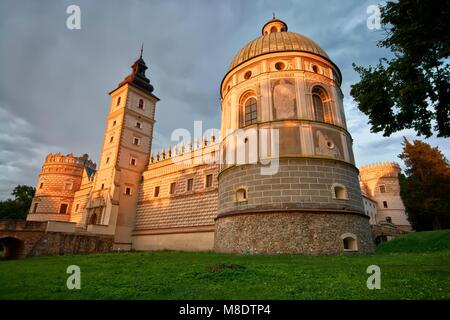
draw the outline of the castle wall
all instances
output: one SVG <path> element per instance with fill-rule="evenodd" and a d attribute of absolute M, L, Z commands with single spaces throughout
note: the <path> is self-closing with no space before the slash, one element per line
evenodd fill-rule
<path fill-rule="evenodd" d="M 241 210 L 262 208 L 269 209 L 293 208 L 311 209 L 315 208 L 349 210 L 363 213 L 363 206 L 355 167 L 344 162 L 320 159 L 291 158 L 293 159 L 280 159 L 278 173 L 274 175 L 260 175 L 261 165 L 246 165 L 228 169 L 220 173 L 219 198 L 219 214 Z M 337 199 L 333 197 L 333 187 L 336 183 L 347 187 L 347 199 Z M 247 190 L 247 201 L 237 202 L 235 198 L 235 191 L 242 187 Z"/>
<path fill-rule="evenodd" d="M 162 249 L 181 250 L 209 250 L 213 249 L 214 227 L 214 219 L 217 213 L 217 192 L 218 184 L 217 179 L 218 167 L 215 163 L 218 152 L 218 145 L 213 145 L 188 151 L 176 156 L 169 157 L 168 153 L 160 160 L 150 164 L 147 171 L 143 172 L 143 181 L 140 186 L 133 239 L 133 250 L 158 250 Z M 207 186 L 207 175 L 211 175 L 211 186 Z M 192 179 L 192 190 L 188 190 L 188 179 Z M 175 183 L 175 188 L 171 194 L 171 183 Z M 159 187 L 159 194 L 155 196 L 155 187 Z"/>
<path fill-rule="evenodd" d="M 345 250 L 343 239 L 349 235 L 356 239 L 358 253 L 370 253 L 374 251 L 372 236 L 367 216 L 344 213 L 336 213 L 321 211 L 311 213 L 299 211 L 289 211 L 281 212 L 258 213 L 244 213 L 222 217 L 216 221 L 215 231 L 215 250 L 219 252 L 250 254 L 261 253 L 323 255 L 342 254 L 356 252 L 356 250 Z"/>

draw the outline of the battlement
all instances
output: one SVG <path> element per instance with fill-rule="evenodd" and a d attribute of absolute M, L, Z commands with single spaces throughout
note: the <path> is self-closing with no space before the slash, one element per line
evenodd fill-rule
<path fill-rule="evenodd" d="M 360 167 L 359 168 L 360 173 L 365 172 L 381 171 L 386 172 L 400 171 L 400 167 L 398 163 L 392 162 L 376 162 L 376 163 L 364 165 Z"/>
<path fill-rule="evenodd" d="M 82 167 L 90 168 L 95 170 L 96 168 L 96 164 L 90 160 L 88 155 L 84 154 L 83 156 L 79 157 L 74 156 L 72 153 L 65 155 L 58 153 L 53 154 L 51 153 L 46 156 L 44 165 L 48 164 L 52 164 L 56 163 L 61 164 L 71 164 Z"/>
<path fill-rule="evenodd" d="M 185 155 L 194 152 L 200 151 L 202 150 L 206 152 L 211 150 L 207 150 L 213 147 L 214 150 L 218 148 L 218 143 L 213 133 L 212 132 L 209 142 L 206 138 L 206 136 L 203 136 L 201 144 L 199 144 L 199 139 L 196 137 L 193 144 L 190 142 L 186 144 L 185 143 L 181 143 L 171 147 L 164 148 L 163 147 L 161 151 L 157 151 L 155 155 L 152 153 L 150 154 L 149 163 L 150 165 L 166 160 L 170 160 L 175 163 L 181 162 L 185 161 Z"/>

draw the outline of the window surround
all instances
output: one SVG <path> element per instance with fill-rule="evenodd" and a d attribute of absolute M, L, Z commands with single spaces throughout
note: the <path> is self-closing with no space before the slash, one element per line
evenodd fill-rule
<path fill-rule="evenodd" d="M 338 183 L 333 183 L 331 187 L 332 197 L 332 199 L 343 200 L 349 200 L 348 196 L 348 192 L 346 187 L 342 184 Z"/>
<path fill-rule="evenodd" d="M 357 252 L 358 250 L 358 244 L 357 237 L 355 234 L 351 233 L 345 233 L 340 236 L 343 243 L 344 252 Z"/>

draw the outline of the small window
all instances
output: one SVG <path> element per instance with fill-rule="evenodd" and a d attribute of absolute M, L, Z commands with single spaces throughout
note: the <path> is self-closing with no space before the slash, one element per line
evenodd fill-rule
<path fill-rule="evenodd" d="M 348 198 L 347 189 L 342 185 L 334 185 L 333 188 L 333 198 L 336 199 L 344 200 L 348 200 Z"/>
<path fill-rule="evenodd" d="M 101 188 L 103 191 L 104 187 L 104 183 L 101 184 Z"/>
<path fill-rule="evenodd" d="M 343 240 L 344 250 L 347 251 L 357 251 L 357 243 L 355 238 L 351 237 L 345 237 Z"/>
<path fill-rule="evenodd" d="M 158 186 L 156 186 L 154 190 L 154 197 L 158 197 L 159 195 L 160 187 Z"/>
<path fill-rule="evenodd" d="M 318 67 L 315 65 L 313 65 L 312 68 L 313 72 L 318 73 L 319 71 Z"/>
<path fill-rule="evenodd" d="M 72 190 L 73 184 L 69 182 L 68 182 L 64 184 L 64 190 Z"/>
<path fill-rule="evenodd" d="M 192 191 L 193 189 L 193 178 L 191 178 L 187 180 L 187 191 Z"/>
<path fill-rule="evenodd" d="M 142 126 L 141 122 L 136 122 L 136 127 L 140 129 L 142 128 Z"/>
<path fill-rule="evenodd" d="M 239 188 L 241 189 L 236 190 L 236 195 L 235 193 L 236 201 L 237 202 L 242 202 L 247 201 L 247 190 L 243 188 Z"/>
<path fill-rule="evenodd" d="M 116 120 L 114 120 L 112 125 L 115 126 L 116 124 Z"/>
<path fill-rule="evenodd" d="M 37 212 L 38 204 L 39 203 L 35 203 L 33 207 L 32 213 L 36 213 Z"/>
<path fill-rule="evenodd" d="M 144 103 L 143 99 L 139 99 L 139 106 L 138 104 L 139 109 L 144 109 Z"/>
<path fill-rule="evenodd" d="M 39 188 L 40 189 L 42 189 L 44 184 L 44 183 L 41 182 Z"/>
<path fill-rule="evenodd" d="M 110 159 L 110 157 L 107 157 L 106 160 L 106 164 L 108 164 Z"/>
<path fill-rule="evenodd" d="M 208 174 L 206 177 L 206 185 L 205 183 L 206 188 L 208 188 L 212 186 L 212 180 L 213 176 L 212 174 Z"/>
<path fill-rule="evenodd" d="M 380 185 L 379 187 L 380 193 L 386 193 L 386 189 L 385 185 Z"/>
<path fill-rule="evenodd" d="M 131 157 L 130 160 L 130 165 L 135 166 L 136 166 L 137 161 L 136 158 Z"/>
<path fill-rule="evenodd" d="M 114 139 L 114 137 L 112 135 L 110 138 L 110 143 L 112 143 Z"/>
<path fill-rule="evenodd" d="M 136 137 L 134 137 L 133 142 L 133 144 L 137 146 L 140 145 L 140 139 Z"/>
<path fill-rule="evenodd" d="M 285 69 L 285 64 L 282 62 L 277 62 L 275 65 L 275 69 L 280 71 Z"/>
<path fill-rule="evenodd" d="M 65 214 L 67 213 L 68 205 L 69 204 L 64 203 L 60 205 L 60 208 L 59 213 L 61 214 Z"/>
<path fill-rule="evenodd" d="M 277 29 L 274 25 L 270 30 L 271 33 L 276 33 L 277 31 Z"/>
<path fill-rule="evenodd" d="M 79 206 L 79 204 L 76 204 L 75 211 L 76 212 L 78 212 Z"/>
<path fill-rule="evenodd" d="M 252 72 L 251 71 L 247 71 L 244 75 L 244 79 L 248 80 L 252 75 Z"/>
<path fill-rule="evenodd" d="M 174 182 L 173 181 L 170 185 L 170 194 L 175 194 L 176 187 L 176 183 Z"/>
<path fill-rule="evenodd" d="M 131 187 L 126 187 L 125 190 L 125 195 L 131 195 L 132 194 L 132 190 Z"/>
<path fill-rule="evenodd" d="M 388 206 L 387 201 L 383 201 L 383 206 L 384 208 L 388 208 Z"/>
<path fill-rule="evenodd" d="M 121 101 L 121 97 L 118 97 L 117 100 L 116 106 L 119 106 Z"/>
<path fill-rule="evenodd" d="M 392 218 L 389 216 L 388 216 L 384 219 L 386 219 L 386 222 L 391 223 L 392 223 Z"/>

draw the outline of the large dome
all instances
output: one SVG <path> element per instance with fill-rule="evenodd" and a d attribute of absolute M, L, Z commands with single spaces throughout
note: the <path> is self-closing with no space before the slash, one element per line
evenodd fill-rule
<path fill-rule="evenodd" d="M 307 52 L 318 55 L 330 60 L 325 51 L 316 43 L 307 37 L 293 32 L 287 32 L 287 25 L 279 19 L 273 19 L 263 26 L 263 35 L 250 42 L 241 49 L 234 58 L 231 63 L 229 69 L 230 70 L 243 63 L 251 59 L 260 55 L 277 52 L 292 51 L 296 51 Z M 276 29 L 277 25 L 282 26 Z"/>

